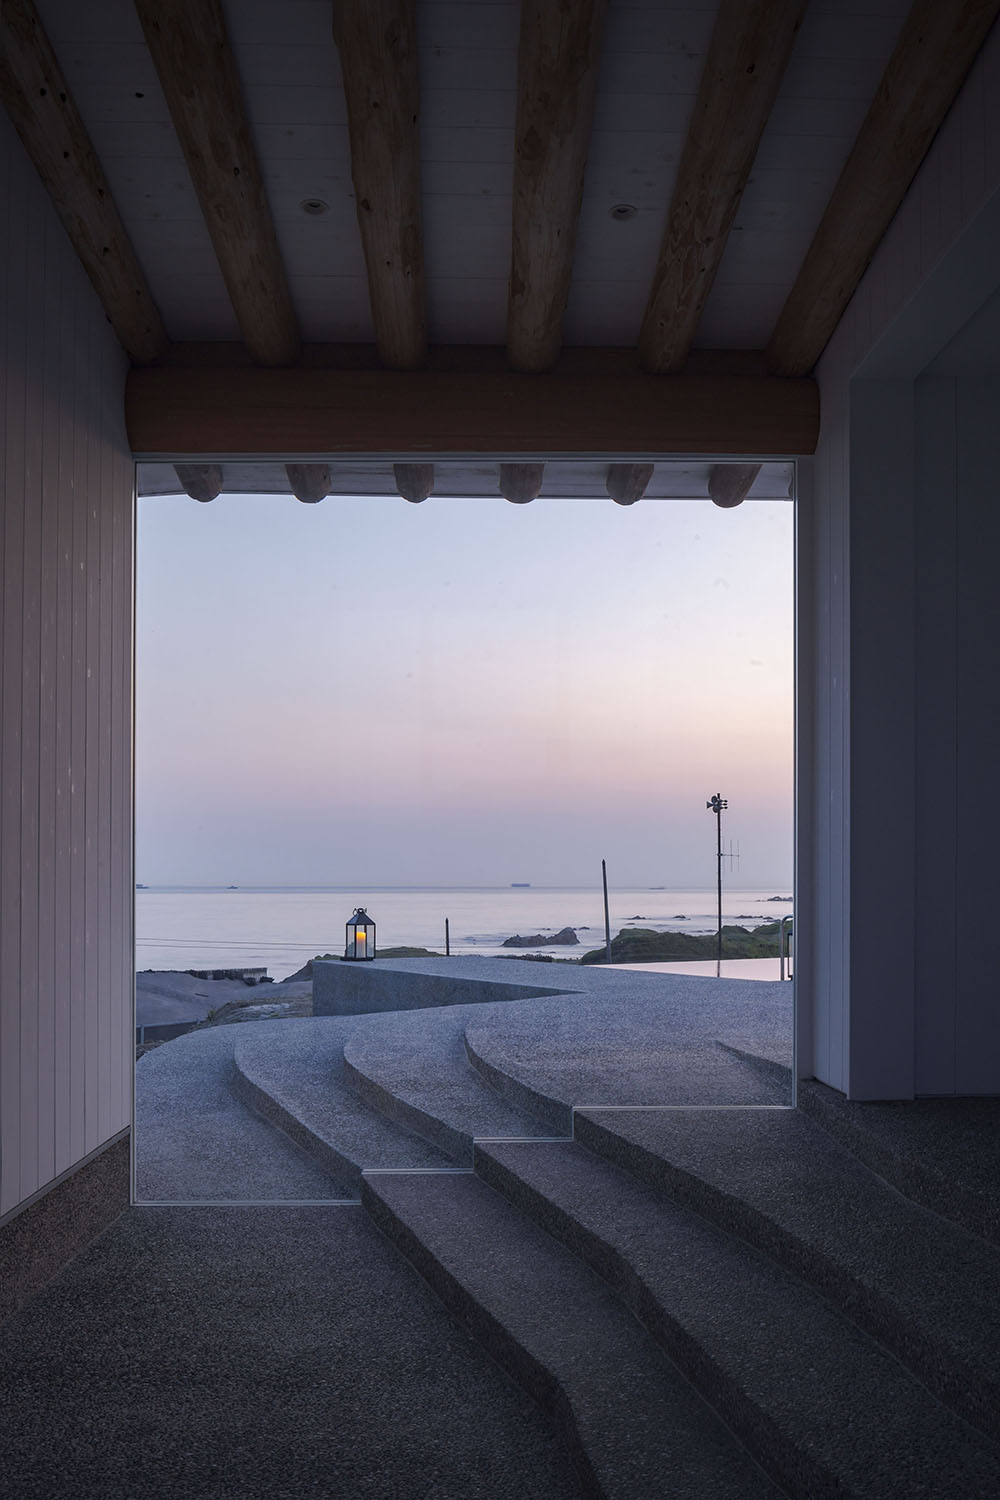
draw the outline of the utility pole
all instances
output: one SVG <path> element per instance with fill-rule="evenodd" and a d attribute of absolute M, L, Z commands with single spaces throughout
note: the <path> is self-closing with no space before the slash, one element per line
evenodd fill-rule
<path fill-rule="evenodd" d="M 605 927 L 606 962 L 610 964 L 612 960 L 608 894 L 606 861 L 602 858 L 602 874 L 604 905 Z"/>
<path fill-rule="evenodd" d="M 728 802 L 717 792 L 705 806 L 716 815 L 717 823 L 717 965 L 721 967 L 722 953 L 723 900 L 722 895 L 722 864 L 723 860 L 721 815 L 723 810 L 728 808 Z"/>

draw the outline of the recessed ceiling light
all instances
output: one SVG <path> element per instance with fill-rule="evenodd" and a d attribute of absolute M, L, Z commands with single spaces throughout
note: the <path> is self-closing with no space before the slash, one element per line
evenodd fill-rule
<path fill-rule="evenodd" d="M 612 218 L 619 221 L 625 221 L 633 219 L 637 214 L 637 208 L 633 205 L 625 203 L 619 203 L 612 207 L 609 212 Z"/>
<path fill-rule="evenodd" d="M 300 202 L 300 207 L 304 213 L 313 216 L 319 216 L 325 214 L 330 207 L 329 203 L 324 200 L 317 198 L 306 198 Z"/>

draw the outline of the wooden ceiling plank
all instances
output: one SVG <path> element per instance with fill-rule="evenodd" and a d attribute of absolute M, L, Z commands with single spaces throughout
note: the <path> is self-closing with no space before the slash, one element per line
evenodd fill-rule
<path fill-rule="evenodd" d="M 208 503 L 215 499 L 222 491 L 224 482 L 224 471 L 219 463 L 209 464 L 178 464 L 174 466 L 178 481 L 185 492 L 193 499 L 202 503 Z"/>
<path fill-rule="evenodd" d="M 499 492 L 508 501 L 515 504 L 525 504 L 534 500 L 540 492 L 544 476 L 545 463 L 501 463 L 499 473 Z"/>
<path fill-rule="evenodd" d="M 949 5 L 937 0 L 915 0 L 905 21 L 896 46 L 791 291 L 780 314 L 767 350 L 768 369 L 776 375 L 801 376 L 811 372 L 835 329 L 969 71 L 1000 10 L 1000 0 L 959 0 Z"/>
<path fill-rule="evenodd" d="M 338 0 L 333 9 L 334 38 L 340 53 L 347 106 L 353 183 L 378 351 L 384 363 L 392 369 L 413 370 L 425 361 L 427 349 L 418 123 L 419 89 L 414 0 Z"/>
<path fill-rule="evenodd" d="M 433 464 L 393 464 L 393 475 L 397 490 L 401 497 L 412 503 L 421 503 L 433 492 L 435 476 Z"/>
<path fill-rule="evenodd" d="M 235 60 L 229 42 L 220 0 L 134 0 L 241 333 L 252 358 L 261 365 L 278 366 L 295 363 L 300 349 L 299 330 L 243 102 Z"/>
<path fill-rule="evenodd" d="M 749 493 L 761 470 L 762 464 L 721 464 L 712 466 L 708 478 L 708 492 L 712 502 L 721 508 L 734 508 L 743 502 Z"/>
<path fill-rule="evenodd" d="M 815 381 L 705 374 L 658 377 L 624 373 L 613 349 L 604 374 L 595 349 L 587 373 L 525 375 L 488 367 L 478 374 L 463 370 L 409 372 L 303 367 L 270 370 L 248 366 L 227 369 L 224 381 L 212 365 L 167 365 L 131 372 L 127 388 L 127 422 L 132 448 L 143 460 L 170 460 L 269 456 L 281 461 L 379 453 L 425 462 L 448 455 L 471 454 L 541 460 L 557 455 L 655 458 L 673 455 L 790 457 L 815 451 L 820 407 Z"/>
<path fill-rule="evenodd" d="M 720 265 L 728 237 L 806 7 L 805 0 L 722 0 L 712 37 L 679 166 L 664 235 L 639 339 L 639 360 L 648 372 L 678 372 L 691 350 L 698 322 Z"/>
<path fill-rule="evenodd" d="M 513 196 L 511 264 L 508 294 L 507 341 L 509 360 L 515 369 L 532 372 L 549 369 L 560 353 L 563 317 L 569 292 L 596 92 L 606 0 L 521 0 Z"/>
<path fill-rule="evenodd" d="M 318 503 L 330 493 L 332 482 L 331 470 L 328 464 L 287 464 L 285 468 L 289 486 L 293 494 L 300 502 L 309 504 Z"/>
<path fill-rule="evenodd" d="M 78 257 L 94 287 L 122 347 L 135 362 L 147 363 L 166 353 L 168 342 L 162 319 L 111 195 L 111 191 L 32 0 L 4 0 L 0 42 L 0 97 L 54 205 Z"/>
<path fill-rule="evenodd" d="M 606 488 L 608 493 L 617 504 L 625 506 L 631 505 L 641 499 L 653 475 L 654 464 L 613 464 L 608 467 L 606 477 Z"/>

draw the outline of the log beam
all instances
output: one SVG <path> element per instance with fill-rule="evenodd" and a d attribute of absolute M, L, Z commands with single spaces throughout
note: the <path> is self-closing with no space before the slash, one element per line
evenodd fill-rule
<path fill-rule="evenodd" d="M 94 287 L 122 347 L 133 360 L 144 364 L 165 354 L 168 342 L 162 319 L 111 195 L 111 191 L 32 0 L 4 0 L 0 33 L 0 97 L 52 201 L 80 261 Z"/>
<path fill-rule="evenodd" d="M 397 490 L 401 497 L 412 503 L 421 503 L 432 493 L 434 485 L 434 464 L 393 464 L 393 472 Z"/>
<path fill-rule="evenodd" d="M 134 0 L 241 332 L 253 360 L 263 365 L 291 365 L 298 357 L 300 335 L 244 106 L 234 57 L 230 47 L 220 0 Z"/>
<path fill-rule="evenodd" d="M 680 161 L 665 231 L 639 340 L 640 363 L 650 372 L 676 372 L 684 364 L 693 342 L 697 325 L 723 256 L 731 228 L 805 10 L 805 0 L 722 0 L 705 63 L 694 110 Z"/>
<path fill-rule="evenodd" d="M 294 496 L 301 502 L 311 504 L 319 502 L 329 494 L 332 482 L 330 468 L 324 464 L 287 464 L 286 470 L 289 486 Z"/>
<path fill-rule="evenodd" d="M 501 495 L 510 502 L 516 504 L 524 504 L 533 501 L 541 491 L 544 475 L 544 463 L 506 463 L 500 465 L 499 478 L 499 490 Z"/>
<path fill-rule="evenodd" d="M 334 38 L 340 54 L 347 105 L 353 181 L 378 350 L 384 363 L 394 369 L 415 369 L 426 357 L 426 328 L 418 131 L 419 89 L 414 0 L 338 0 L 333 7 Z"/>
<path fill-rule="evenodd" d="M 721 508 L 734 508 L 745 500 L 761 469 L 761 464 L 723 464 L 712 466 L 709 473 L 708 484 L 709 496 L 715 505 Z"/>
<path fill-rule="evenodd" d="M 938 0 L 915 0 L 865 119 L 774 330 L 767 352 L 768 368 L 775 374 L 800 377 L 813 369 L 855 291 L 1000 10 L 1000 0 L 961 0 L 947 5 Z"/>
<path fill-rule="evenodd" d="M 202 503 L 211 502 L 222 492 L 224 480 L 224 473 L 221 464 L 178 464 L 174 466 L 178 481 L 189 497 Z"/>
<path fill-rule="evenodd" d="M 654 465 L 650 463 L 644 464 L 613 464 L 608 467 L 606 478 L 606 490 L 616 504 L 627 506 L 636 503 L 643 495 L 653 475 Z"/>
<path fill-rule="evenodd" d="M 623 454 L 789 457 L 814 452 L 819 422 L 818 389 L 813 381 L 707 374 L 660 377 L 623 373 L 613 350 L 603 375 L 599 350 L 584 374 L 521 374 L 484 370 L 399 372 L 361 369 L 233 367 L 222 381 L 212 365 L 167 365 L 131 371 L 127 384 L 126 416 L 132 448 L 145 459 L 225 458 L 237 455 L 328 459 L 335 454 L 397 453 L 427 462 L 450 453 L 544 458 L 559 454 L 616 458 Z"/>
<path fill-rule="evenodd" d="M 507 343 L 511 366 L 524 372 L 549 369 L 560 352 L 563 316 L 569 291 L 586 162 L 594 109 L 606 0 L 521 0 L 513 195 L 512 250 L 508 300 Z"/>

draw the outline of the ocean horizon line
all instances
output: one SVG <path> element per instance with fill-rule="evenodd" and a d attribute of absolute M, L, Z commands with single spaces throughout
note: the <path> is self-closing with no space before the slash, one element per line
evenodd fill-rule
<path fill-rule="evenodd" d="M 535 891 L 575 891 L 588 892 L 600 888 L 600 881 L 587 884 L 537 884 L 533 882 L 512 882 L 497 884 L 463 884 L 459 885 L 366 883 L 359 882 L 347 885 L 269 883 L 265 884 L 178 883 L 172 882 L 136 882 L 136 890 L 159 891 L 207 891 L 277 892 L 281 891 L 349 893 L 353 891 L 438 891 L 442 892 L 530 890 Z M 715 883 L 683 883 L 651 886 L 641 882 L 617 882 L 609 883 L 609 889 L 652 892 L 715 892 Z M 745 885 L 727 881 L 724 888 L 730 892 L 754 892 L 770 887 L 770 883 L 760 881 Z M 781 882 L 774 882 L 783 889 Z"/>

